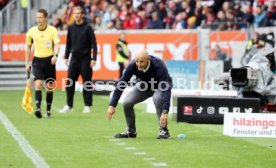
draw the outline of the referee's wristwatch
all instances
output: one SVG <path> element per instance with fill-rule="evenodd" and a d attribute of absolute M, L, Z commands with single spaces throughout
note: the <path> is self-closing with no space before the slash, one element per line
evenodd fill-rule
<path fill-rule="evenodd" d="M 163 114 L 168 114 L 169 111 L 165 109 L 163 110 L 162 111 Z"/>
<path fill-rule="evenodd" d="M 58 54 L 54 54 L 55 57 L 58 57 Z"/>

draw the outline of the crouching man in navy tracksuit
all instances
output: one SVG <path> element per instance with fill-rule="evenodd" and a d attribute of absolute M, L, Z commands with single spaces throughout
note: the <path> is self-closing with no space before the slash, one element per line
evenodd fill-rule
<path fill-rule="evenodd" d="M 168 114 L 170 106 L 170 99 L 171 95 L 172 81 L 164 62 L 160 59 L 153 56 L 150 56 L 146 50 L 142 50 L 137 52 L 135 56 L 135 60 L 131 61 L 117 85 L 109 104 L 109 107 L 107 111 L 107 116 L 111 120 L 115 113 L 115 109 L 118 102 L 123 91 L 127 85 L 133 75 L 135 75 L 139 80 L 130 93 L 126 97 L 123 104 L 126 121 L 129 129 L 121 133 L 115 135 L 116 138 L 126 138 L 130 137 L 135 138 L 137 135 L 136 131 L 135 118 L 134 105 L 145 100 L 150 97 L 153 97 L 153 99 L 157 114 L 160 125 L 160 131 L 158 139 L 166 139 L 170 137 L 169 131 L 167 126 L 168 120 Z"/>

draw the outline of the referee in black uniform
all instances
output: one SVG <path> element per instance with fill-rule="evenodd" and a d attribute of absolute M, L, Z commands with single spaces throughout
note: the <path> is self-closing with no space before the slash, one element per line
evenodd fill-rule
<path fill-rule="evenodd" d="M 68 69 L 68 79 L 66 88 L 67 100 L 67 104 L 59 111 L 62 113 L 70 112 L 73 107 L 73 100 L 75 89 L 75 83 L 78 79 L 79 75 L 83 76 L 82 77 L 83 83 L 83 88 L 84 108 L 83 112 L 87 113 L 91 112 L 92 101 L 92 67 L 96 64 L 97 54 L 97 47 L 96 38 L 94 32 L 92 28 L 84 19 L 84 13 L 81 7 L 77 6 L 73 11 L 75 23 L 68 28 L 67 41 L 66 45 L 65 60 L 65 64 L 68 65 L 68 59 L 71 52 L 71 57 Z"/>
<path fill-rule="evenodd" d="M 43 80 L 45 80 L 45 88 L 47 92 L 46 97 L 47 109 L 46 113 L 46 117 L 52 117 L 50 112 L 53 99 L 53 85 L 55 81 L 56 77 L 56 70 L 55 66 L 60 47 L 59 45 L 60 41 L 57 32 L 56 28 L 47 24 L 48 19 L 48 15 L 47 11 L 43 9 L 39 9 L 36 15 L 36 21 L 37 25 L 29 29 L 26 35 L 26 45 L 25 60 L 26 72 L 30 74 L 31 67 L 30 69 L 29 61 L 31 53 L 32 44 L 34 49 L 34 57 L 32 63 L 32 67 L 35 83 L 35 97 L 36 109 L 35 114 L 37 118 L 42 118 L 41 112 L 42 88 Z"/>

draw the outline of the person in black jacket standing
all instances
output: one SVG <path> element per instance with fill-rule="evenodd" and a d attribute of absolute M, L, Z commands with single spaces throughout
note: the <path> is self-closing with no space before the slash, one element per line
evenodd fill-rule
<path fill-rule="evenodd" d="M 72 111 L 73 105 L 73 100 L 75 89 L 75 83 L 78 79 L 79 75 L 83 76 L 82 77 L 83 83 L 83 88 L 84 108 L 83 112 L 87 113 L 91 112 L 92 101 L 92 92 L 93 88 L 92 83 L 92 72 L 93 74 L 92 67 L 96 64 L 97 54 L 97 45 L 96 38 L 94 32 L 92 28 L 84 19 L 84 13 L 82 8 L 78 6 L 74 10 L 74 17 L 75 23 L 71 25 L 68 29 L 65 56 L 65 63 L 68 67 L 68 76 L 66 88 L 67 100 L 67 105 L 65 105 L 63 109 L 60 110 L 60 112 L 64 113 Z M 71 52 L 71 56 L 70 63 L 68 60 Z"/>

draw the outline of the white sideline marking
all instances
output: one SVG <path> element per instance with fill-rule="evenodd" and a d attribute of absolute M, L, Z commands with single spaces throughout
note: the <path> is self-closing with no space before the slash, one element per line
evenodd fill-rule
<path fill-rule="evenodd" d="M 135 152 L 134 155 L 146 155 L 146 152 Z"/>
<path fill-rule="evenodd" d="M 119 142 L 121 140 L 117 139 L 109 139 L 110 142 Z"/>
<path fill-rule="evenodd" d="M 153 163 L 152 162 L 153 166 L 160 167 L 166 167 L 168 165 L 166 163 L 162 162 L 155 162 L 157 163 Z"/>
<path fill-rule="evenodd" d="M 152 161 L 157 159 L 153 157 L 151 158 L 144 158 L 144 160 L 148 161 Z"/>
<path fill-rule="evenodd" d="M 117 142 L 114 144 L 121 146 L 126 145 L 126 143 L 124 142 Z"/>
<path fill-rule="evenodd" d="M 126 150 L 136 150 L 136 147 L 125 147 L 127 148 L 123 148 Z"/>
<path fill-rule="evenodd" d="M 149 161 L 153 166 L 158 167 L 166 167 L 168 166 L 167 163 L 163 162 L 153 162 L 157 160 L 156 159 L 155 157 L 144 157 L 143 161 L 144 160 L 145 161 Z M 114 144 L 119 145 L 126 145 L 126 143 L 124 142 L 120 142 L 120 140 L 119 139 L 115 139 L 113 138 L 108 140 L 111 142 L 114 142 Z M 137 155 L 146 155 L 146 152 L 135 152 L 132 154 Z M 135 150 L 138 148 L 134 147 L 125 147 L 124 150 Z"/>
<path fill-rule="evenodd" d="M 0 110 L 0 120 L 9 132 L 17 142 L 25 154 L 29 157 L 36 167 L 41 168 L 49 168 L 49 166 L 44 160 L 34 149 L 25 138 L 13 125 L 5 115 Z"/>

